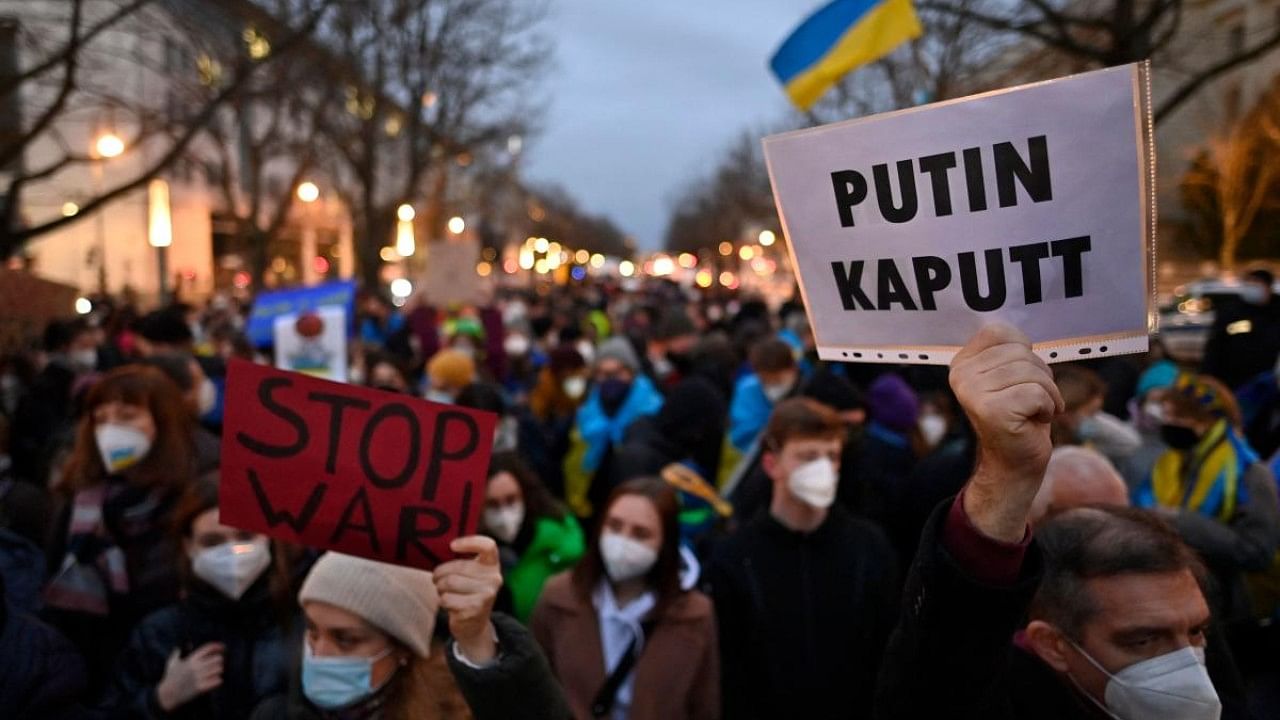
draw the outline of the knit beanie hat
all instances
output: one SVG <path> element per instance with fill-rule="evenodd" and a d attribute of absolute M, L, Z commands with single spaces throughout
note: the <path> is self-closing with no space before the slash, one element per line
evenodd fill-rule
<path fill-rule="evenodd" d="M 1166 388 L 1173 386 L 1178 377 L 1179 369 L 1173 362 L 1166 360 L 1161 360 L 1150 366 L 1140 375 L 1136 390 L 1136 397 L 1140 399 L 1145 397 L 1151 390 Z"/>
<path fill-rule="evenodd" d="M 825 369 L 820 369 L 804 384 L 799 393 L 802 397 L 809 397 L 839 412 L 865 409 L 865 403 L 861 391 L 848 380 Z"/>
<path fill-rule="evenodd" d="M 919 411 L 919 401 L 913 389 L 899 376 L 892 373 L 882 375 L 874 381 L 868 390 L 866 402 L 870 418 L 895 431 L 906 432 L 915 426 Z"/>
<path fill-rule="evenodd" d="M 431 379 L 451 388 L 460 389 L 474 382 L 476 375 L 476 368 L 474 360 L 467 354 L 455 349 L 445 349 L 436 353 L 427 364 L 426 369 L 427 374 Z"/>
<path fill-rule="evenodd" d="M 431 572 L 394 565 L 328 551 L 315 563 L 303 584 L 298 597 L 300 604 L 312 601 L 324 602 L 355 614 L 399 641 L 420 657 L 428 658 L 439 602 Z"/>
<path fill-rule="evenodd" d="M 603 342 L 597 349 L 595 360 L 596 364 L 605 359 L 615 359 L 633 372 L 638 372 L 640 368 L 640 361 L 634 349 L 629 340 L 623 337 L 614 337 Z"/>

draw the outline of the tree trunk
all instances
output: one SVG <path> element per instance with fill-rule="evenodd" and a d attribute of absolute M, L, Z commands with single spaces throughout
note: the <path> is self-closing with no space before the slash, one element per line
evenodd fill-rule
<path fill-rule="evenodd" d="M 373 289 L 381 286 L 381 270 L 383 263 L 380 253 L 382 248 L 387 244 L 393 229 L 391 219 L 394 214 L 373 209 L 366 209 L 361 224 L 364 230 L 363 236 L 356 239 L 355 246 L 357 262 L 357 274 L 364 288 Z"/>
<path fill-rule="evenodd" d="M 264 284 L 264 276 L 267 268 L 269 236 L 245 221 L 242 225 L 241 235 L 246 239 L 249 249 L 249 256 L 250 272 L 252 281 L 251 285 L 255 295 L 262 291 Z"/>

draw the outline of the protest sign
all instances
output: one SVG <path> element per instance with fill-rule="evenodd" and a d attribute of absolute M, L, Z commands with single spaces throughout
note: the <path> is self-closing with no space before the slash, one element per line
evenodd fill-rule
<path fill-rule="evenodd" d="M 484 487 L 496 420 L 496 415 L 351 385 L 330 382 L 234 359 L 229 366 L 222 450 L 221 522 L 288 541 L 428 570 L 453 556 L 448 547 L 453 538 L 476 533 L 484 499 Z"/>
<path fill-rule="evenodd" d="M 311 286 L 261 293 L 256 297 L 246 323 L 245 332 L 249 340 L 257 347 L 265 347 L 273 342 L 276 317 L 298 314 L 324 307 L 333 306 L 346 308 L 349 327 L 354 327 L 356 285 L 353 280 L 342 280 Z"/>
<path fill-rule="evenodd" d="M 313 311 L 276 317 L 274 327 L 274 350 L 276 367 L 324 379 L 342 382 L 347 381 L 347 311 L 341 306 L 325 306 Z"/>
<path fill-rule="evenodd" d="M 842 123 L 768 137 L 764 149 L 775 198 L 821 359 L 945 364 L 979 327 L 996 319 L 1016 325 L 1032 339 L 1037 354 L 1051 362 L 1146 350 L 1153 304 L 1154 189 L 1146 65 L 1130 65 Z"/>
<path fill-rule="evenodd" d="M 431 303 L 441 306 L 457 303 L 466 304 L 479 302 L 481 279 L 475 270 L 480 257 L 479 243 L 473 240 L 460 239 L 428 243 L 426 248 L 425 269 L 421 287 Z"/>

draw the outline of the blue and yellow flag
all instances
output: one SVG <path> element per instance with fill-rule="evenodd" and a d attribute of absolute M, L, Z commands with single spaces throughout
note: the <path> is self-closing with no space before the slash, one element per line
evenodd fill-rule
<path fill-rule="evenodd" d="M 834 0 L 814 13 L 789 36 L 770 61 L 771 68 L 796 106 L 805 111 L 849 71 L 882 58 L 903 42 L 921 36 L 922 29 L 910 0 Z"/>

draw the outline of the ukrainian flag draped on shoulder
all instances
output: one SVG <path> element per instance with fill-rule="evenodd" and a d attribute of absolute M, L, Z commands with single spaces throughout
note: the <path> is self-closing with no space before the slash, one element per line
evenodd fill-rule
<path fill-rule="evenodd" d="M 903 42 L 921 36 L 922 29 L 910 0 L 835 0 L 816 11 L 787 38 L 770 61 L 771 68 L 784 86 L 793 103 L 803 110 L 807 110 L 833 85 L 851 70 L 879 59 Z"/>
<path fill-rule="evenodd" d="M 1248 501 L 1247 490 L 1243 483 L 1245 472 L 1259 459 L 1225 419 L 1219 419 L 1189 453 L 1171 450 L 1159 457 L 1146 480 L 1136 493 L 1135 506 L 1181 508 L 1226 522 L 1231 521 L 1238 506 Z"/>

